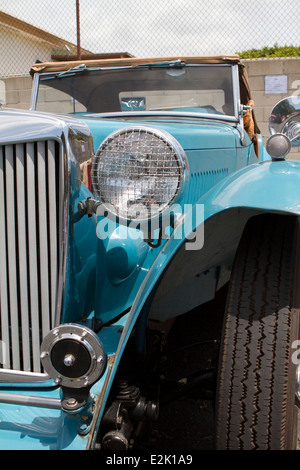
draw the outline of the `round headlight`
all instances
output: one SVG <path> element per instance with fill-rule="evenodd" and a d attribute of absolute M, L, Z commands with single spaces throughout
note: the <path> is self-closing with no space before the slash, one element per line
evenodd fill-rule
<path fill-rule="evenodd" d="M 184 150 L 175 138 L 166 132 L 152 127 L 139 126 L 123 128 L 109 135 L 100 146 L 94 158 L 92 169 L 92 177 L 93 191 L 103 206 L 119 218 L 140 221 L 156 217 L 177 200 L 182 191 L 187 174 L 188 164 Z"/>
<path fill-rule="evenodd" d="M 282 159 L 290 152 L 291 148 L 291 144 L 289 139 L 286 135 L 279 133 L 278 134 L 274 134 L 268 138 L 266 145 L 266 149 L 269 154 L 272 158 L 273 159 Z"/>

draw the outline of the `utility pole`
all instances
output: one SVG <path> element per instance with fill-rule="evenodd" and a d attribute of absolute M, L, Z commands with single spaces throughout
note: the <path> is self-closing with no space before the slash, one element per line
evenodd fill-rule
<path fill-rule="evenodd" d="M 81 58 L 81 53 L 80 34 L 80 1 L 78 0 L 76 0 L 76 14 L 77 32 L 77 59 L 80 60 Z"/>

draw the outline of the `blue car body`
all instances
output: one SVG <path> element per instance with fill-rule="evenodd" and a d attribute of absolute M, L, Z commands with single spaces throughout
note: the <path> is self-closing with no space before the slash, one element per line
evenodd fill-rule
<path fill-rule="evenodd" d="M 7 317 L 14 307 L 10 303 L 15 290 L 18 301 L 17 322 L 30 322 L 30 332 L 36 322 L 29 307 L 25 316 L 21 307 L 22 302 L 30 302 L 35 294 L 22 294 L 22 284 L 32 285 L 31 251 L 30 228 L 36 232 L 39 253 L 38 280 L 39 290 L 55 291 L 49 302 L 53 313 L 48 324 L 38 315 L 43 331 L 33 337 L 32 344 L 37 342 L 43 356 L 42 340 L 61 325 L 67 325 L 68 333 L 62 333 L 55 345 L 67 341 L 72 342 L 75 334 L 69 325 L 79 325 L 96 335 L 103 352 L 101 370 L 85 391 L 67 376 L 63 380 L 56 370 L 53 374 L 32 366 L 14 365 L 14 323 L 10 324 L 9 353 L 5 351 L 5 319 L 1 320 L 3 352 L 10 356 L 9 366 L 3 365 L 0 371 L 0 449 L 53 449 L 76 450 L 101 448 L 115 440 L 126 446 L 129 437 L 114 426 L 104 433 L 102 426 L 105 414 L 114 400 L 114 385 L 132 336 L 137 356 L 147 350 L 148 320 L 158 323 L 171 321 L 215 298 L 217 292 L 229 283 L 235 256 L 244 227 L 249 219 L 264 213 L 274 213 L 288 216 L 300 214 L 300 162 L 280 158 L 277 162 L 267 153 L 253 115 L 254 134 L 249 137 L 244 127 L 243 115 L 251 98 L 244 69 L 238 58 L 232 57 L 150 59 L 124 59 L 85 64 L 80 70 L 79 63 L 37 64 L 33 67 L 34 77 L 33 97 L 30 111 L 0 109 L 0 142 L 2 153 L 0 195 L 5 200 L 0 209 L 9 213 L 8 201 L 11 197 L 7 189 L 9 178 L 14 180 L 14 219 L 6 215 L 6 225 L 1 234 L 5 239 L 0 248 L 10 253 L 15 245 L 21 261 L 14 274 L 8 258 L 5 270 L 18 279 L 14 282 L 5 278 L 4 268 L 1 275 L 1 290 L 9 283 Z M 99 213 L 95 192 L 91 186 L 82 182 L 82 175 L 90 158 L 94 158 L 105 139 L 127 127 L 158 131 L 177 140 L 186 157 L 184 185 L 177 207 L 180 217 L 167 225 L 165 238 L 156 234 L 151 242 L 144 236 L 134 236 L 138 229 L 134 225 Z M 135 98 L 135 107 L 128 111 L 129 97 L 122 98 L 122 109 L 98 111 L 94 109 L 63 114 L 53 113 L 53 102 L 39 111 L 37 95 L 43 79 L 50 90 L 54 81 L 62 83 L 70 76 L 76 80 L 95 70 L 134 70 L 138 67 L 174 70 L 178 74 L 185 64 L 197 67 L 213 63 L 215 76 L 224 65 L 233 71 L 232 87 L 235 104 L 231 115 L 191 105 L 179 108 L 147 110 L 141 97 Z M 29 193 L 30 183 L 27 179 L 29 151 L 23 146 L 39 142 L 56 141 L 56 157 L 59 161 L 54 171 L 57 176 L 56 196 L 51 199 L 50 167 L 43 170 L 47 182 L 44 197 L 37 188 L 38 210 L 55 203 L 57 222 L 53 220 L 54 212 L 46 211 L 47 247 L 42 253 L 44 239 L 41 234 L 42 212 L 35 219 L 36 229 L 32 227 L 28 213 L 35 200 Z M 16 223 L 23 208 L 22 197 L 25 205 L 26 221 L 19 221 L 14 244 L 10 246 L 11 224 Z M 57 264 L 52 287 L 52 237 L 56 237 L 55 255 Z M 33 181 L 38 186 L 40 167 L 38 149 L 35 154 L 37 169 Z M 36 297 L 40 309 L 46 301 L 40 292 Z M 22 153 L 22 171 L 18 169 L 18 152 Z M 72 403 L 80 401 L 83 390 L 83 405 L 72 408 Z M 43 269 L 50 273 L 43 288 Z M 70 358 L 66 353 L 64 360 L 64 371 Z M 49 161 L 50 144 L 43 161 Z M 25 333 L 20 334 L 16 341 L 21 344 Z M 21 355 L 25 348 L 24 344 L 15 355 Z M 20 180 L 9 172 L 10 165 Z M 26 248 L 26 256 L 22 255 L 22 242 Z M 88 200 L 96 204 L 90 211 Z M 40 264 L 46 256 L 49 265 Z M 125 365 L 134 371 L 135 363 Z M 72 100 L 80 101 L 79 93 Z M 22 263 L 27 271 L 22 274 Z"/>

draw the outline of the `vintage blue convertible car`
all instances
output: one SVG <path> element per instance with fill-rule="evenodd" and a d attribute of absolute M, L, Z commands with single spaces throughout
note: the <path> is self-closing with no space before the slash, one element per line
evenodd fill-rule
<path fill-rule="evenodd" d="M 214 401 L 216 449 L 293 449 L 297 447 L 299 388 L 299 266 L 300 162 L 285 159 L 292 147 L 300 144 L 300 101 L 296 96 L 282 101 L 270 112 L 270 137 L 265 148 L 254 115 L 253 104 L 244 67 L 237 56 L 208 56 L 143 59 L 129 58 L 36 64 L 32 67 L 33 83 L 31 111 L 0 109 L 0 331 L 0 448 L 5 449 L 122 449 L 143 448 L 159 415 L 159 404 L 172 396 L 185 393 L 196 383 L 196 394 L 204 392 Z M 201 345 L 200 359 L 192 348 L 187 357 L 188 346 Z M 168 362 L 174 368 L 169 376 L 165 366 Z"/>

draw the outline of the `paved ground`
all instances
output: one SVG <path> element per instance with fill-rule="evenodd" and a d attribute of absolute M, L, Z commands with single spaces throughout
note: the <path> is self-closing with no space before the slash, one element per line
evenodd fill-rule
<path fill-rule="evenodd" d="M 157 442 L 157 449 L 162 450 L 174 450 L 178 451 L 201 450 L 214 450 L 213 439 L 213 411 L 211 402 L 209 401 L 188 398 L 184 400 L 178 400 L 169 405 L 165 405 L 161 410 L 160 425 Z"/>

